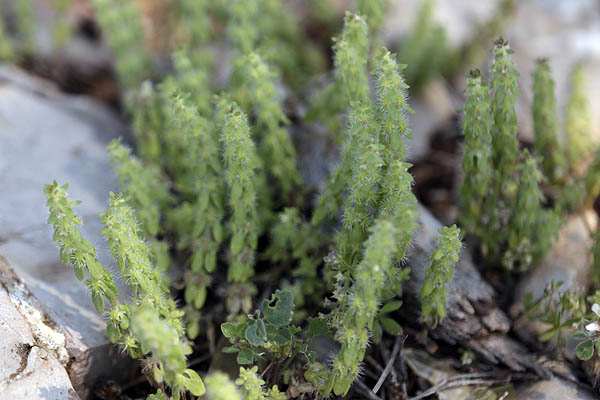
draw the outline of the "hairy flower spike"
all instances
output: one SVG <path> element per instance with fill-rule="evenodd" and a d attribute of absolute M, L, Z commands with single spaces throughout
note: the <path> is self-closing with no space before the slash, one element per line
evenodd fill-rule
<path fill-rule="evenodd" d="M 558 141 L 558 130 L 557 113 L 555 91 L 555 85 L 547 59 L 540 59 L 536 61 L 536 68 L 533 75 L 534 80 L 533 85 L 533 96 L 532 111 L 535 136 L 535 149 L 537 154 L 542 157 L 542 162 L 541 167 L 544 175 L 553 182 L 560 180 L 564 173 L 566 164 L 563 152 Z"/>
<path fill-rule="evenodd" d="M 4 23 L 3 18 L 0 18 L 0 61 L 5 62 L 11 62 L 15 57 L 15 50 L 13 44 L 11 40 L 7 34 Z"/>
<path fill-rule="evenodd" d="M 287 131 L 285 127 L 289 122 L 280 105 L 280 97 L 275 84 L 277 76 L 261 58 L 258 54 L 253 52 L 247 55 L 243 60 L 244 70 L 243 74 L 245 83 L 249 90 L 249 99 L 256 112 L 257 120 L 257 133 L 259 133 L 259 149 L 265 166 L 267 166 L 271 175 L 276 179 L 285 199 L 289 198 L 295 188 L 299 186 L 301 180 L 296 168 L 295 150 Z"/>
<path fill-rule="evenodd" d="M 344 93 L 346 106 L 349 107 L 352 102 L 360 103 L 366 106 L 372 106 L 367 71 L 368 49 L 368 30 L 364 19 L 358 15 L 347 13 L 343 32 L 334 45 L 335 56 L 336 78 L 339 86 Z M 356 140 L 349 130 L 343 152 L 341 165 L 334 171 L 329 184 L 319 198 L 312 220 L 313 225 L 318 226 L 323 222 L 336 216 L 343 203 L 343 193 L 347 183 L 352 177 L 352 166 L 353 152 L 356 147 Z"/>
<path fill-rule="evenodd" d="M 218 102 L 219 121 L 221 128 L 221 138 L 223 146 L 223 156 L 226 169 L 226 178 L 229 188 L 229 202 L 232 213 L 230 224 L 232 235 L 230 246 L 231 261 L 228 273 L 228 280 L 237 283 L 242 283 L 252 276 L 255 258 L 254 252 L 257 246 L 258 234 L 260 230 L 260 222 L 258 218 L 256 199 L 256 193 L 257 171 L 260 165 L 256 152 L 255 146 L 251 139 L 246 116 L 235 102 L 230 102 L 222 98 Z"/>
<path fill-rule="evenodd" d="M 193 396 L 202 396 L 205 392 L 205 388 L 201 379 L 195 371 L 186 368 L 186 355 L 191 353 L 192 349 L 189 345 L 181 342 L 179 334 L 169 323 L 159 317 L 151 305 L 143 304 L 133 309 L 131 320 L 131 330 L 139 341 L 143 354 L 151 353 L 150 359 L 158 365 L 154 367 L 172 389 L 174 399 L 179 399 L 182 392 L 188 389 Z"/>
<path fill-rule="evenodd" d="M 243 400 L 235 385 L 225 373 L 218 371 L 208 375 L 205 379 L 207 397 L 211 400 Z"/>
<path fill-rule="evenodd" d="M 349 191 L 345 204 L 343 229 L 338 239 L 337 248 L 348 265 L 354 265 L 356 256 L 360 254 L 360 249 L 367 232 L 370 222 L 368 210 L 376 205 L 378 189 L 381 177 L 381 169 L 383 162 L 381 155 L 381 146 L 378 140 L 378 129 L 374 115 L 374 110 L 368 105 L 353 103 L 350 110 L 349 123 L 350 135 L 356 145 L 353 149 L 354 158 L 351 165 L 352 178 L 348 181 Z"/>
<path fill-rule="evenodd" d="M 32 2 L 28 0 L 17 0 L 13 2 L 16 19 L 18 42 L 18 47 L 20 51 L 26 54 L 32 54 L 35 50 L 36 45 L 34 40 L 35 30 L 35 16 Z"/>
<path fill-rule="evenodd" d="M 522 270 L 526 270 L 539 260 L 544 253 L 550 248 L 553 238 L 557 235 L 559 224 L 558 216 L 551 210 L 543 210 L 542 203 L 544 198 L 539 185 L 543 178 L 538 166 L 537 160 L 524 149 L 523 156 L 523 162 L 519 164 L 520 180 L 516 197 L 516 202 L 507 227 L 508 243 L 508 248 L 504 253 L 502 263 L 509 270 L 513 270 L 518 267 Z"/>
<path fill-rule="evenodd" d="M 482 81 L 479 70 L 473 70 L 467 77 L 466 101 L 464 110 L 463 131 L 464 138 L 462 167 L 466 177 L 460 189 L 460 199 L 461 207 L 464 213 L 462 221 L 469 231 L 481 238 L 484 234 L 485 229 L 483 220 L 486 209 L 482 206 L 489 193 L 491 183 L 491 172 L 489 166 L 491 158 L 491 133 L 492 122 L 488 87 Z"/>
<path fill-rule="evenodd" d="M 195 65 L 190 56 L 195 53 L 186 48 L 182 48 L 174 52 L 171 57 L 175 67 L 175 76 L 179 89 L 185 93 L 189 93 L 200 114 L 205 117 L 210 117 L 212 112 L 211 91 L 210 80 L 208 66 L 204 65 Z"/>
<path fill-rule="evenodd" d="M 334 61 L 336 73 L 336 78 L 341 81 L 347 104 L 357 101 L 367 104 L 371 99 L 367 73 L 368 53 L 368 28 L 366 22 L 361 16 L 347 12 L 344 21 L 344 29 L 340 37 L 336 38 L 334 46 L 335 57 Z"/>
<path fill-rule="evenodd" d="M 159 170 L 154 167 L 145 166 L 139 159 L 131 154 L 131 150 L 123 145 L 120 139 L 115 139 L 108 144 L 107 151 L 111 163 L 115 170 L 122 192 L 130 199 L 131 205 L 135 207 L 145 236 L 150 237 L 156 236 L 161 231 L 160 218 L 161 211 L 165 209 L 171 201 L 171 196 L 167 185 Z"/>
<path fill-rule="evenodd" d="M 586 94 L 586 71 L 583 64 L 576 64 L 573 68 L 570 79 L 571 87 L 571 93 L 569 97 L 567 105 L 565 127 L 567 135 L 567 150 L 570 169 L 580 176 L 582 167 L 578 163 L 592 154 L 596 146 L 592 142 L 590 135 L 591 124 L 589 108 L 589 101 Z"/>
<path fill-rule="evenodd" d="M 377 32 L 382 25 L 384 20 L 386 9 L 389 4 L 389 0 L 356 0 L 356 7 L 359 14 L 366 16 L 367 23 L 372 32 Z"/>
<path fill-rule="evenodd" d="M 48 221 L 54 228 L 53 240 L 59 245 L 61 261 L 65 264 L 71 264 L 78 279 L 83 281 L 86 269 L 91 277 L 85 282 L 91 292 L 94 306 L 99 313 L 104 312 L 104 304 L 103 295 L 113 306 L 118 304 L 118 290 L 114 282 L 113 276 L 101 265 L 96 256 L 95 247 L 83 237 L 76 225 L 82 225 L 82 220 L 74 214 L 73 208 L 78 202 L 68 200 L 67 191 L 68 185 L 59 186 L 56 181 L 52 184 L 45 186 L 44 191 L 47 197 L 47 205 L 49 209 L 49 216 Z"/>
<path fill-rule="evenodd" d="M 383 162 L 378 207 L 380 214 L 388 216 L 394 223 L 399 228 L 397 232 L 397 250 L 395 256 L 396 262 L 404 259 L 413 234 L 417 227 L 416 219 L 418 214 L 416 207 L 417 201 L 411 189 L 413 181 L 412 175 L 408 171 L 411 165 L 404 162 L 406 155 L 404 140 L 412 136 L 406 121 L 406 114 L 412 111 L 406 101 L 408 87 L 405 83 L 401 72 L 405 66 L 398 65 L 393 54 L 384 48 L 377 55 L 375 74 L 377 79 L 377 121 L 380 127 L 379 132 L 379 140 Z"/>
<path fill-rule="evenodd" d="M 454 225 L 451 227 L 443 227 L 439 229 L 438 248 L 431 254 L 431 264 L 426 273 L 425 281 L 421 290 L 421 318 L 428 323 L 435 325 L 443 320 L 446 314 L 446 303 L 447 291 L 446 286 L 450 281 L 454 267 L 458 261 L 460 250 L 462 246 L 460 229 Z"/>
<path fill-rule="evenodd" d="M 492 158 L 494 169 L 499 175 L 498 182 L 508 181 L 518 158 L 517 121 L 515 105 L 516 99 L 519 95 L 519 90 L 517 86 L 517 78 L 519 74 L 511 57 L 513 52 L 508 43 L 503 38 L 499 38 L 495 43 L 493 50 L 494 57 L 492 67 L 491 89 L 495 92 L 491 104 L 494 121 L 492 132 Z"/>
<path fill-rule="evenodd" d="M 353 274 L 353 285 L 350 290 L 351 296 L 340 305 L 340 310 L 343 320 L 343 327 L 339 328 L 336 334 L 336 339 L 342 346 L 333 363 L 333 390 L 336 395 L 345 396 L 359 371 L 359 366 L 364 357 L 373 323 L 376 316 L 381 295 L 385 285 L 386 278 L 393 267 L 397 229 L 391 221 L 384 218 L 377 220 L 370 229 L 370 235 L 364 246 L 364 258 L 358 265 Z"/>
<path fill-rule="evenodd" d="M 136 89 L 148 75 L 150 65 L 148 56 L 143 50 L 144 33 L 141 22 L 141 14 L 135 0 L 123 0 L 116 2 L 112 0 L 91 0 L 104 36 L 115 57 L 116 69 L 120 80 L 124 87 L 130 89 Z"/>
<path fill-rule="evenodd" d="M 259 378 L 257 374 L 258 367 L 254 366 L 254 367 L 247 369 L 241 366 L 239 376 L 235 383 L 240 386 L 242 394 L 246 400 L 285 400 L 286 398 L 285 393 L 279 392 L 278 387 L 274 386 L 267 391 L 264 390 L 265 381 Z"/>

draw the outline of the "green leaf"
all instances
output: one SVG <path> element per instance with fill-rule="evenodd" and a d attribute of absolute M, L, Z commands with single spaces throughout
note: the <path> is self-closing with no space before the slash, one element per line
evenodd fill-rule
<path fill-rule="evenodd" d="M 392 312 L 398 310 L 402 305 L 402 301 L 400 300 L 395 300 L 397 301 L 392 301 L 384 305 L 380 310 L 379 314 L 384 314 Z"/>
<path fill-rule="evenodd" d="M 308 329 L 306 335 L 306 339 L 310 339 L 316 336 L 323 336 L 327 337 L 332 338 L 332 335 L 325 319 L 317 317 L 314 318 L 309 316 L 308 321 Z"/>
<path fill-rule="evenodd" d="M 267 339 L 267 335 L 264 323 L 260 318 L 255 321 L 251 322 L 248 326 L 244 334 L 245 338 L 251 345 L 256 346 L 260 346 L 264 344 Z"/>
<path fill-rule="evenodd" d="M 221 330 L 224 336 L 228 338 L 228 339 L 233 337 L 236 336 L 236 325 L 230 322 L 226 322 L 221 324 Z"/>
<path fill-rule="evenodd" d="M 104 301 L 103 297 L 101 293 L 97 291 L 92 291 L 92 301 L 98 313 L 102 314 L 104 311 Z"/>
<path fill-rule="evenodd" d="M 268 323 L 277 326 L 283 326 L 287 325 L 292 321 L 294 306 L 293 296 L 291 292 L 287 290 L 282 291 L 278 289 L 269 301 L 265 300 L 263 303 L 263 307 L 262 311 Z M 273 302 L 275 306 L 270 306 Z"/>
<path fill-rule="evenodd" d="M 240 349 L 238 347 L 234 346 L 226 346 L 228 347 L 223 347 L 221 351 L 224 353 L 235 353 L 240 352 Z"/>
<path fill-rule="evenodd" d="M 184 376 L 186 376 L 185 385 L 186 389 L 190 391 L 191 394 L 195 396 L 199 396 L 203 395 L 206 391 L 204 384 L 202 380 L 198 374 L 194 370 L 190 369 L 186 369 L 184 372 Z"/>
<path fill-rule="evenodd" d="M 586 341 L 579 343 L 576 348 L 576 353 L 577 357 L 581 360 L 587 360 L 591 359 L 594 354 L 594 345 L 592 341 L 590 340 L 586 340 Z"/>
<path fill-rule="evenodd" d="M 115 323 L 109 321 L 107 324 L 107 328 L 106 329 L 107 335 L 111 343 L 115 343 L 119 340 L 120 336 L 120 333 L 118 328 Z"/>
<path fill-rule="evenodd" d="M 237 359 L 237 363 L 241 365 L 250 364 L 252 364 L 254 360 L 254 353 L 249 349 L 242 349 L 238 354 Z"/>
<path fill-rule="evenodd" d="M 380 321 L 382 325 L 383 329 L 386 332 L 391 335 L 396 336 L 400 335 L 403 331 L 402 327 L 394 320 L 390 318 L 381 318 Z"/>
<path fill-rule="evenodd" d="M 576 332 L 576 333 L 572 335 L 572 339 L 575 340 L 582 340 L 587 338 L 587 336 L 582 332 Z"/>

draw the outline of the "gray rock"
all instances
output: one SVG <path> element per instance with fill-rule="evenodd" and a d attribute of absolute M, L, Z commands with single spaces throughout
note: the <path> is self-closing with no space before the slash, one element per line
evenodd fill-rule
<path fill-rule="evenodd" d="M 19 276 L 14 281 L 27 286 L 42 305 L 40 309 L 64 336 L 63 352 L 56 357 L 64 365 L 69 364 L 69 374 L 77 391 L 84 397 L 100 374 L 109 374 L 115 359 L 110 359 L 110 353 L 117 353 L 117 349 L 109 343 L 105 333 L 105 321 L 96 313 L 85 285 L 75 279 L 72 268 L 62 265 L 59 259 L 58 247 L 52 242 L 52 229 L 46 222 L 48 213 L 45 205 L 44 184 L 55 181 L 69 184 L 69 192 L 73 199 L 83 200 L 75 210 L 84 220 L 83 235 L 95 245 L 101 262 L 110 269 L 115 267 L 101 233 L 99 214 L 105 210 L 110 190 L 117 191 L 118 186 L 105 153 L 105 147 L 111 139 L 124 133 L 123 125 L 113 113 L 99 104 L 85 98 L 61 95 L 45 82 L 33 79 L 13 69 L 0 68 L 0 186 L 4 189 L 0 200 L 0 254 L 6 257 Z M 124 299 L 128 293 L 121 281 L 121 292 Z M 126 379 L 126 373 L 119 371 L 117 378 Z"/>
<path fill-rule="evenodd" d="M 520 400 L 563 400 L 567 399 L 572 400 L 589 400 L 598 399 L 597 395 L 587 388 L 579 384 L 577 384 L 575 378 L 570 379 L 566 379 L 562 377 L 555 376 L 550 379 L 538 381 L 531 383 L 525 383 L 516 387 L 517 391 L 516 398 Z"/>
<path fill-rule="evenodd" d="M 16 276 L 6 263 L 4 259 L 0 257 L 0 335 L 0 353 L 0 400 L 25 399 L 38 399 L 55 400 L 79 398 L 73 388 L 63 364 L 68 358 L 64 335 L 49 324 L 40 308 L 38 303 L 21 283 L 15 280 Z"/>

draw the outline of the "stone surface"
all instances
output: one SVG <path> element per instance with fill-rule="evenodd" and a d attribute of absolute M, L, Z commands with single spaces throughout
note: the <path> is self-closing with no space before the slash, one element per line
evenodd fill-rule
<path fill-rule="evenodd" d="M 554 377 L 548 380 L 543 380 L 528 384 L 523 385 L 517 388 L 517 399 L 522 400 L 591 400 L 599 398 L 594 393 L 568 380 L 557 377 Z"/>
<path fill-rule="evenodd" d="M 96 313 L 85 285 L 76 279 L 71 268 L 63 265 L 59 259 L 58 247 L 52 242 L 51 228 L 46 222 L 48 213 L 45 205 L 44 184 L 55 181 L 69 184 L 69 192 L 73 199 L 82 200 L 76 211 L 84 220 L 83 235 L 95 245 L 101 262 L 110 269 L 115 267 L 101 233 L 99 214 L 105 210 L 110 190 L 116 191 L 118 186 L 104 150 L 110 140 L 124 133 L 123 126 L 113 113 L 99 104 L 85 98 L 62 95 L 45 82 L 33 79 L 13 69 L 0 68 L 0 186 L 4 189 L 0 200 L 0 252 L 17 272 L 19 280 L 25 284 L 42 305 L 42 310 L 64 336 L 64 346 L 68 354 L 59 360 L 64 364 L 69 363 L 69 372 L 75 388 L 81 393 L 98 378 L 98 374 L 111 373 L 109 352 L 118 352 L 106 338 L 104 318 Z M 122 297 L 128 296 L 122 282 Z"/>
<path fill-rule="evenodd" d="M 74 389 L 63 365 L 68 359 L 64 335 L 48 322 L 37 301 L 18 279 L 2 257 L 0 257 L 0 338 L 0 386 L 0 400 L 27 399 L 35 400 L 39 399 L 54 400 L 79 398 Z"/>

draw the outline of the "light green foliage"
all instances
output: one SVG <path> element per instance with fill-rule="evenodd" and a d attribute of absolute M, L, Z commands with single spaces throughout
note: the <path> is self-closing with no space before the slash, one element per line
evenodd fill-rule
<path fill-rule="evenodd" d="M 1 13 L 0 14 L 0 62 L 11 62 L 15 57 L 15 49 L 13 48 L 13 44 L 6 31 Z"/>
<path fill-rule="evenodd" d="M 94 247 L 82 237 L 77 227 L 83 222 L 73 213 L 74 202 L 67 199 L 66 186 L 59 186 L 56 182 L 45 187 L 50 214 L 49 219 L 55 230 L 54 239 L 60 247 L 61 261 L 73 265 L 77 279 L 84 279 L 86 269 L 91 277 L 85 282 L 91 292 L 93 304 L 99 313 L 105 312 L 104 297 L 110 302 L 110 308 L 107 312 L 107 333 L 111 342 L 119 344 L 132 358 L 140 358 L 152 351 L 150 362 L 154 379 L 158 382 L 166 381 L 172 388 L 174 397 L 179 398 L 180 390 L 187 390 L 199 396 L 204 390 L 201 379 L 194 371 L 185 369 L 185 355 L 191 352 L 190 346 L 182 342 L 183 329 L 180 319 L 182 315 L 169 295 L 166 279 L 159 270 L 152 267 L 149 249 L 140 236 L 140 229 L 133 210 L 122 196 L 112 194 L 107 212 L 102 215 L 103 232 L 108 241 L 110 250 L 117 262 L 121 276 L 129 285 L 133 294 L 132 304 L 121 304 L 118 299 L 118 293 L 112 274 L 97 261 Z"/>
<path fill-rule="evenodd" d="M 550 248 L 559 228 L 561 212 L 572 203 L 578 200 L 561 196 L 556 210 L 543 208 L 545 199 L 539 185 L 543 179 L 536 160 L 527 150 L 519 157 L 515 104 L 518 93 L 517 82 L 518 72 L 510 56 L 512 52 L 507 42 L 500 38 L 495 42 L 490 92 L 482 81 L 478 71 L 471 72 L 468 83 L 463 130 L 465 137 L 463 167 L 465 178 L 461 191 L 461 205 L 466 215 L 461 219 L 469 233 L 476 235 L 481 241 L 482 254 L 493 263 L 500 263 L 508 270 L 523 271 L 535 264 Z M 537 76 L 538 97 L 553 94 L 551 89 L 547 94 L 538 86 L 552 87 L 548 71 L 538 70 Z M 545 99 L 545 104 L 534 104 L 534 113 L 547 113 L 552 101 Z M 538 81 L 546 79 L 543 84 Z"/>
<path fill-rule="evenodd" d="M 600 229 L 597 229 L 594 236 L 594 243 L 592 248 L 593 262 L 590 268 L 591 273 L 590 273 L 592 281 L 596 283 L 596 284 L 600 283 Z"/>
<path fill-rule="evenodd" d="M 104 312 L 104 296 L 112 306 L 118 304 L 118 290 L 114 283 L 113 276 L 103 268 L 97 258 L 94 246 L 82 236 L 77 226 L 82 224 L 82 220 L 74 214 L 73 208 L 79 202 L 69 200 L 66 192 L 68 185 L 59 186 L 56 180 L 53 184 L 45 186 L 44 191 L 47 197 L 47 204 L 49 211 L 48 223 L 52 225 L 54 229 L 53 239 L 58 245 L 60 249 L 60 257 L 62 262 L 73 266 L 76 277 L 80 280 L 84 279 L 87 271 L 90 277 L 85 282 L 91 292 L 94 305 L 99 313 Z"/>
<path fill-rule="evenodd" d="M 115 58 L 115 64 L 119 79 L 125 89 L 137 89 L 142 81 L 149 76 L 150 59 L 144 50 L 144 35 L 140 11 L 135 0 L 121 0 L 117 2 L 110 0 L 91 0 L 104 37 Z"/>
<path fill-rule="evenodd" d="M 500 185 L 511 181 L 511 175 L 514 170 L 518 158 L 517 121 L 515 104 L 519 93 L 517 82 L 518 72 L 511 56 L 513 52 L 508 43 L 501 37 L 494 43 L 493 52 L 494 56 L 491 73 L 491 88 L 493 95 L 491 105 L 494 121 L 492 132 L 492 163 L 494 171 L 497 175 L 495 182 Z M 501 190 L 500 186 L 495 190 Z"/>
<path fill-rule="evenodd" d="M 70 37 L 72 33 L 72 27 L 70 22 L 67 17 L 69 8 L 71 5 L 71 0 L 52 0 L 52 4 L 54 13 L 53 30 L 53 40 L 55 45 L 60 47 L 64 45 Z"/>
<path fill-rule="evenodd" d="M 234 48 L 238 50 L 240 54 L 248 54 L 256 48 L 258 40 L 259 33 L 255 27 L 255 22 L 258 17 L 259 11 L 259 0 L 235 0 L 230 3 L 230 21 L 228 25 L 228 35 Z"/>
<path fill-rule="evenodd" d="M 206 394 L 209 400 L 243 400 L 235 385 L 229 378 L 227 375 L 218 371 L 207 376 L 204 380 L 206 387 Z"/>
<path fill-rule="evenodd" d="M 308 350 L 307 344 L 298 334 L 302 329 L 291 324 L 293 316 L 294 302 L 292 293 L 287 290 L 277 290 L 269 300 L 263 301 L 261 310 L 257 310 L 250 316 L 238 323 L 228 322 L 221 325 L 221 329 L 232 345 L 222 350 L 229 353 L 237 353 L 237 362 L 242 365 L 255 363 L 261 360 L 276 361 L 287 360 L 291 361 L 301 352 L 310 362 L 314 361 L 314 354 Z M 314 332 L 310 328 L 306 335 L 309 340 Z"/>
<path fill-rule="evenodd" d="M 537 155 L 543 157 L 541 165 L 542 170 L 545 176 L 553 182 L 559 181 L 565 172 L 566 163 L 562 150 L 558 141 L 558 130 L 557 113 L 555 93 L 555 85 L 547 59 L 538 59 L 536 62 L 536 68 L 533 75 L 533 96 L 532 110 L 535 138 L 535 148 Z"/>
<path fill-rule="evenodd" d="M 179 334 L 170 324 L 160 318 L 151 305 L 144 304 L 132 310 L 131 325 L 131 330 L 140 343 L 143 354 L 151 353 L 150 359 L 157 365 L 153 371 L 154 376 L 160 375 L 165 382 L 171 387 L 174 399 L 179 399 L 182 391 L 189 390 L 192 395 L 201 397 L 205 392 L 205 387 L 199 375 L 193 370 L 186 368 L 186 355 L 192 352 L 191 346 L 181 342 Z"/>
<path fill-rule="evenodd" d="M 302 293 L 306 295 L 314 293 L 316 288 L 322 285 L 322 281 L 317 276 L 317 268 L 321 264 L 322 260 L 318 257 L 319 251 L 314 249 L 322 247 L 326 239 L 323 234 L 318 231 L 308 222 L 301 219 L 298 208 L 291 207 L 285 209 L 279 214 L 279 218 L 270 231 L 270 245 L 265 254 L 265 255 L 271 262 L 276 263 L 289 264 L 292 259 L 297 260 L 298 264 L 296 268 L 292 271 L 292 275 L 301 279 L 301 283 L 303 287 Z"/>
<path fill-rule="evenodd" d="M 238 378 L 235 383 L 240 386 L 241 392 L 246 400 L 285 400 L 286 398 L 285 393 L 281 393 L 276 385 L 265 391 L 264 384 L 265 386 L 265 381 L 259 378 L 257 374 L 258 369 L 256 366 L 248 369 L 240 366 L 240 373 Z"/>
<path fill-rule="evenodd" d="M 160 221 L 161 211 L 165 209 L 172 200 L 167 183 L 159 170 L 154 167 L 145 166 L 139 159 L 131 154 L 131 150 L 123 145 L 120 139 L 115 139 L 108 144 L 107 151 L 112 165 L 119 180 L 121 190 L 129 199 L 130 203 L 136 210 L 145 236 L 151 238 L 161 232 Z"/>
<path fill-rule="evenodd" d="M 490 189 L 492 172 L 489 167 L 491 156 L 491 136 L 490 132 L 492 125 L 489 94 L 488 88 L 482 80 L 479 70 L 472 70 L 467 78 L 466 101 L 464 110 L 463 131 L 464 138 L 462 167 L 465 174 L 465 178 L 460 189 L 460 201 L 463 214 L 462 221 L 469 231 L 481 237 L 485 229 L 481 222 L 485 211 L 483 206 Z"/>
<path fill-rule="evenodd" d="M 375 121 L 374 110 L 369 106 L 356 102 L 351 105 L 349 118 L 349 134 L 353 139 L 353 159 L 351 165 L 351 178 L 348 182 L 349 193 L 345 201 L 343 227 L 342 231 L 338 238 L 337 248 L 345 263 L 350 266 L 354 265 L 359 254 L 369 226 L 371 221 L 369 217 L 369 209 L 375 206 L 378 199 L 377 194 L 377 186 L 381 178 L 381 169 L 383 162 L 381 155 L 381 146 L 378 140 L 378 128 Z"/>
<path fill-rule="evenodd" d="M 107 146 L 107 153 L 118 177 L 121 191 L 129 198 L 130 203 L 136 210 L 144 236 L 148 239 L 157 266 L 162 270 L 168 269 L 170 262 L 170 258 L 167 244 L 155 239 L 156 235 L 162 232 L 160 221 L 162 211 L 166 209 L 172 201 L 168 186 L 160 171 L 154 166 L 144 166 L 139 159 L 132 155 L 130 149 L 122 145 L 120 139 L 115 139 Z"/>
<path fill-rule="evenodd" d="M 357 266 L 353 275 L 354 281 L 349 293 L 340 299 L 340 304 L 335 316 L 337 329 L 335 338 L 342 346 L 335 358 L 332 365 L 332 388 L 336 395 L 345 395 L 359 372 L 359 366 L 364 357 L 373 323 L 377 315 L 378 307 L 387 276 L 391 274 L 395 252 L 395 237 L 398 230 L 390 220 L 380 219 L 371 227 L 369 237 L 364 246 L 364 258 Z"/>
<path fill-rule="evenodd" d="M 356 0 L 356 6 L 358 14 L 365 16 L 367 22 L 369 27 L 373 33 L 378 32 L 382 25 L 385 17 L 386 9 L 388 6 L 389 0 Z"/>
<path fill-rule="evenodd" d="M 409 36 L 404 42 L 398 52 L 398 59 L 403 63 L 408 65 L 406 72 L 406 80 L 414 93 L 418 93 L 419 91 L 432 75 L 438 71 L 444 63 L 446 56 L 446 44 L 445 33 L 442 27 L 435 23 L 433 17 L 433 9 L 435 4 L 433 0 L 425 0 L 418 14 L 415 25 L 412 30 Z"/>
<path fill-rule="evenodd" d="M 527 295 L 524 301 L 524 307 L 529 319 L 541 321 L 544 325 L 544 330 L 539 336 L 540 342 L 548 342 L 554 339 L 560 344 L 564 343 L 565 332 L 572 329 L 573 325 L 579 323 L 586 314 L 586 309 L 585 302 L 578 290 L 572 287 L 568 288 L 562 288 L 562 282 L 551 281 L 551 283 L 546 287 L 542 296 L 534 300 L 531 292 Z"/>
<path fill-rule="evenodd" d="M 34 41 L 35 25 L 36 24 L 33 3 L 31 0 L 17 0 L 12 2 L 13 8 L 16 18 L 18 45 L 19 52 L 27 54 L 32 54 L 35 50 L 36 45 Z"/>
<path fill-rule="evenodd" d="M 359 15 L 354 14 L 347 12 L 344 21 L 344 28 L 340 37 L 335 38 L 334 47 L 335 57 L 334 61 L 336 77 L 341 83 L 341 87 L 346 99 L 347 105 L 354 101 L 361 102 L 365 104 L 369 103 L 371 98 L 367 74 L 368 54 L 368 27 L 364 19 Z"/>
<path fill-rule="evenodd" d="M 256 133 L 259 144 L 259 152 L 264 164 L 277 183 L 277 188 L 283 199 L 288 199 L 302 182 L 296 169 L 295 150 L 287 131 L 285 127 L 289 122 L 280 105 L 280 96 L 276 87 L 276 75 L 257 53 L 249 53 L 241 62 L 243 66 L 243 78 L 245 85 L 248 89 L 249 101 L 256 113 Z"/>
<path fill-rule="evenodd" d="M 211 36 L 211 24 L 209 10 L 209 0 L 180 0 L 177 5 L 178 19 L 178 24 L 177 28 L 181 31 L 182 36 L 181 40 L 188 48 L 196 48 L 207 43 Z M 207 54 L 201 51 L 201 53 Z"/>
<path fill-rule="evenodd" d="M 208 65 L 195 65 L 190 57 L 197 53 L 185 47 L 174 52 L 171 57 L 175 68 L 175 79 L 180 90 L 185 93 L 189 93 L 193 102 L 202 116 L 206 117 L 210 117 L 212 112 L 211 89 L 209 78 L 209 70 Z"/>
<path fill-rule="evenodd" d="M 591 140 L 590 133 L 591 125 L 589 109 L 589 101 L 586 94 L 586 71 L 583 64 L 576 64 L 573 68 L 570 79 L 571 87 L 571 93 L 569 97 L 567 105 L 565 127 L 567 135 L 567 149 L 568 159 L 571 170 L 577 174 L 581 174 L 581 165 L 577 165 L 592 153 L 595 148 Z"/>
<path fill-rule="evenodd" d="M 431 256 L 431 264 L 426 273 L 425 281 L 421 290 L 421 318 L 429 324 L 436 325 L 443 320 L 446 314 L 446 303 L 447 291 L 446 287 L 452 276 L 454 267 L 458 261 L 460 251 L 462 246 L 460 229 L 454 225 L 451 227 L 443 227 L 439 229 L 438 246 Z"/>
<path fill-rule="evenodd" d="M 198 110 L 183 94 L 173 93 L 171 101 L 171 113 L 173 118 L 171 122 L 181 141 L 183 152 L 178 158 L 183 165 L 179 187 L 181 191 L 186 190 L 190 197 L 178 208 L 171 214 L 172 223 L 180 236 L 178 246 L 183 249 L 189 247 L 192 251 L 191 266 L 193 273 L 212 272 L 217 266 L 217 254 L 220 244 L 225 238 L 223 222 L 225 211 L 225 187 L 222 177 L 223 169 L 220 157 L 220 149 L 213 127 L 203 118 L 198 114 Z"/>
<path fill-rule="evenodd" d="M 404 140 L 410 138 L 411 134 L 406 121 L 406 114 L 412 111 L 406 101 L 408 88 L 401 74 L 404 66 L 397 64 L 393 55 L 384 49 L 378 53 L 375 72 L 377 83 L 376 119 L 379 126 L 379 140 L 383 164 L 378 206 L 379 213 L 388 216 L 399 229 L 396 239 L 397 248 L 394 260 L 399 261 L 404 259 L 413 233 L 417 227 L 416 222 L 417 214 L 416 205 L 417 201 L 411 189 L 413 181 L 412 176 L 408 171 L 411 165 L 404 162 L 406 155 Z"/>
<path fill-rule="evenodd" d="M 355 101 L 367 106 L 371 104 L 371 99 L 367 73 L 368 55 L 368 28 L 363 18 L 357 15 L 346 13 L 344 29 L 340 37 L 335 39 L 334 49 L 335 55 L 336 86 L 344 93 L 345 104 L 348 108 L 351 102 Z M 347 181 L 351 179 L 352 172 L 351 165 L 356 139 L 349 133 L 346 138 L 342 156 L 342 163 L 334 172 L 327 187 L 320 197 L 312 218 L 313 225 L 317 226 L 326 220 L 330 220 L 336 216 L 343 203 L 343 193 Z"/>
<path fill-rule="evenodd" d="M 254 274 L 255 251 L 260 229 L 260 222 L 258 218 L 256 199 L 256 191 L 257 171 L 260 166 L 254 143 L 250 137 L 250 133 L 246 116 L 235 102 L 230 102 L 222 97 L 218 103 L 218 109 L 221 128 L 221 138 L 223 146 L 223 155 L 226 172 L 226 179 L 229 190 L 229 203 L 232 214 L 230 220 L 231 239 L 230 248 L 230 264 L 228 274 L 228 280 L 232 282 L 243 283 Z"/>
<path fill-rule="evenodd" d="M 158 166 L 162 165 L 162 159 L 163 145 L 161 139 L 162 131 L 165 126 L 163 113 L 161 108 L 160 99 L 155 87 L 150 81 L 147 80 L 142 83 L 135 99 L 135 106 L 133 107 L 132 124 L 132 128 L 136 141 L 136 146 L 137 152 L 141 159 L 150 164 Z"/>
<path fill-rule="evenodd" d="M 528 151 L 524 149 L 523 160 L 519 165 L 520 180 L 516 196 L 516 200 L 507 228 L 508 247 L 503 254 L 502 263 L 508 270 L 520 269 L 525 270 L 540 259 L 543 254 L 550 248 L 552 241 L 558 230 L 559 223 L 558 216 L 551 210 L 542 209 L 543 196 L 539 184 L 543 178 L 535 158 L 530 155 Z"/>
<path fill-rule="evenodd" d="M 228 33 L 233 46 L 242 55 L 248 54 L 252 51 L 256 51 L 293 87 L 298 87 L 303 84 L 306 73 L 311 72 L 319 67 L 322 62 L 321 57 L 303 36 L 300 29 L 287 5 L 279 0 L 236 0 L 229 3 L 230 17 L 228 25 Z"/>

